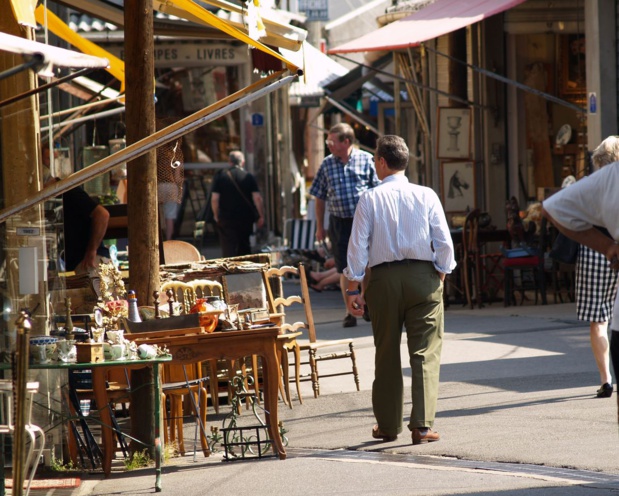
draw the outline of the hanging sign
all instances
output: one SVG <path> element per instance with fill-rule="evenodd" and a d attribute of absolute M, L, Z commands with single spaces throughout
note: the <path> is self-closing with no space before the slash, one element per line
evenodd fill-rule
<path fill-rule="evenodd" d="M 597 112 L 597 96 L 595 92 L 590 92 L 588 96 L 589 113 L 592 114 L 596 114 Z"/>
<path fill-rule="evenodd" d="M 308 21 L 329 21 L 328 12 L 328 0 L 299 0 L 298 7 L 299 12 L 304 13 L 307 17 Z"/>
<path fill-rule="evenodd" d="M 160 42 L 155 44 L 153 53 L 154 57 L 155 67 L 159 68 L 176 67 L 196 67 L 208 65 L 226 66 L 239 65 L 249 61 L 247 45 L 237 46 L 230 44 L 202 42 L 177 43 L 173 42 Z M 112 53 L 124 61 L 124 45 L 111 45 L 106 48 Z"/>

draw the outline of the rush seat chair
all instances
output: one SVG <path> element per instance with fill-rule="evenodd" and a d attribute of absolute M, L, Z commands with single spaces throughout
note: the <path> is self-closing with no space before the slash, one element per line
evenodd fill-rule
<path fill-rule="evenodd" d="M 273 322 L 280 326 L 284 333 L 295 333 L 302 330 L 304 340 L 300 341 L 294 336 L 286 346 L 286 352 L 291 351 L 298 357 L 300 352 L 307 352 L 307 360 L 300 364 L 295 357 L 295 380 L 300 401 L 299 382 L 303 380 L 311 380 L 314 397 L 318 397 L 320 393 L 320 380 L 325 378 L 346 375 L 353 375 L 355 386 L 359 392 L 359 381 L 353 339 L 321 340 L 317 338 L 304 265 L 300 263 L 298 268 L 290 266 L 267 269 L 265 274 L 269 307 Z M 287 276 L 299 277 L 301 294 L 284 295 L 283 291 L 276 297 L 273 284 L 288 289 L 288 285 L 281 285 L 281 278 Z M 321 375 L 319 369 L 319 363 L 325 360 L 350 359 L 350 368 L 345 370 Z M 293 323 L 287 321 L 286 314 L 293 305 L 302 305 L 305 320 Z M 309 365 L 310 372 L 302 376 L 299 365 Z M 285 383 L 284 388 L 290 387 Z"/>

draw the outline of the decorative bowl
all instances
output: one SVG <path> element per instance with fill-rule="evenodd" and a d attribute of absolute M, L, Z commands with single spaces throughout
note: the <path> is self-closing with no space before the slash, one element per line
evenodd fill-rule
<path fill-rule="evenodd" d="M 59 339 L 57 337 L 47 336 L 34 336 L 29 339 L 30 346 L 31 345 L 47 345 L 56 343 Z"/>

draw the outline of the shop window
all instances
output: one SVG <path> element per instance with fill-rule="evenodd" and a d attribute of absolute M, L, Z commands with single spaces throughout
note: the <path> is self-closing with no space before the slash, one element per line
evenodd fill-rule
<path fill-rule="evenodd" d="M 560 53 L 560 70 L 559 79 L 561 96 L 567 100 L 576 103 L 584 103 L 586 92 L 585 45 L 586 40 L 583 34 L 570 34 L 568 35 L 560 35 L 560 41 L 559 45 Z"/>

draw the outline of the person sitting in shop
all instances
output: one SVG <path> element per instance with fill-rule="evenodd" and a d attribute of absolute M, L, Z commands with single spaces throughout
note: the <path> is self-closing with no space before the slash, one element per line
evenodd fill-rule
<path fill-rule="evenodd" d="M 80 187 L 76 187 L 62 194 L 63 206 L 64 256 L 65 270 L 94 275 L 101 262 L 109 262 L 109 251 L 102 243 L 108 224 L 110 215 L 106 209 L 90 196 Z M 45 188 L 61 179 L 52 176 L 49 168 L 50 160 L 50 151 L 48 147 L 43 147 L 43 178 Z"/>

